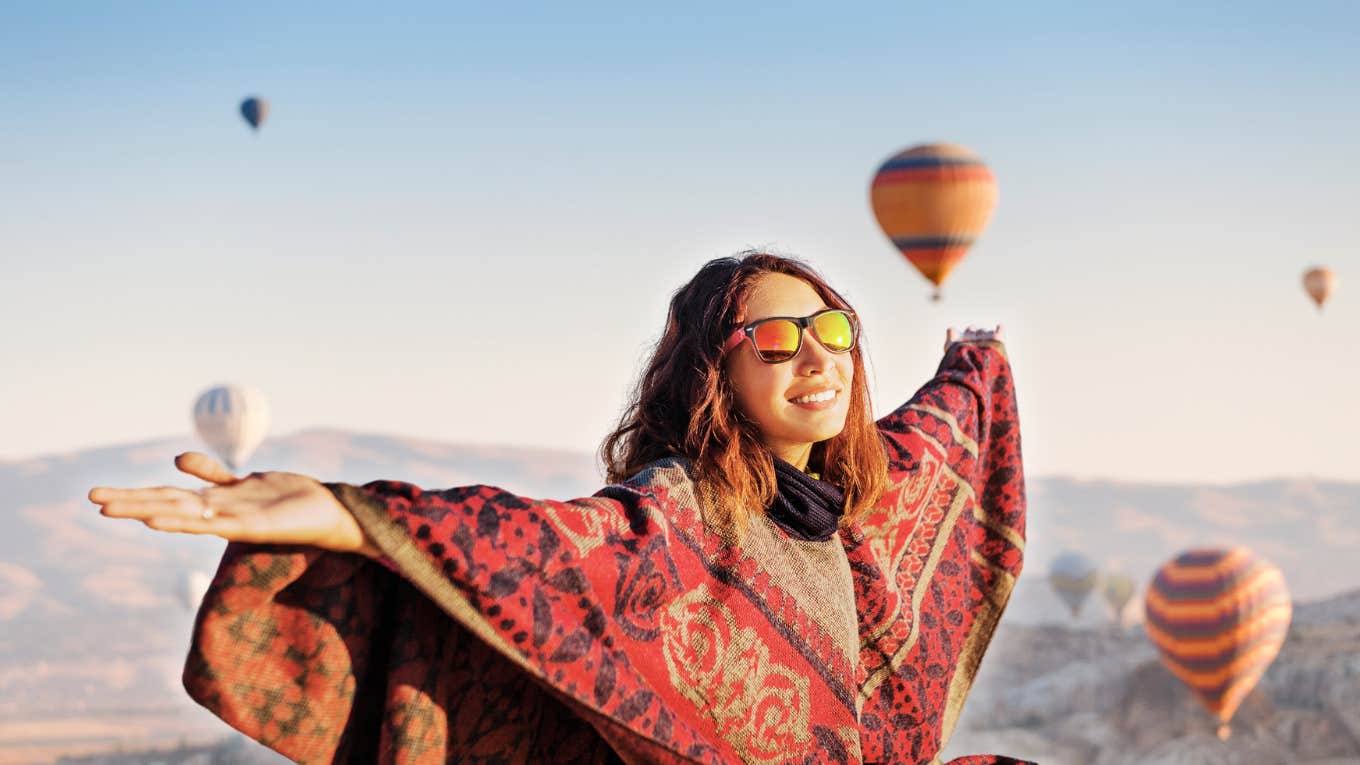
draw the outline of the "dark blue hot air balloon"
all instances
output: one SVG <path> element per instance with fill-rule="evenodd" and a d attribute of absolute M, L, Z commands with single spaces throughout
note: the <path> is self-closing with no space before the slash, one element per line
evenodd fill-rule
<path fill-rule="evenodd" d="M 253 130 L 257 130 L 266 118 L 268 111 L 268 102 L 262 98 L 252 96 L 242 101 L 240 105 L 240 111 L 243 117 Z"/>

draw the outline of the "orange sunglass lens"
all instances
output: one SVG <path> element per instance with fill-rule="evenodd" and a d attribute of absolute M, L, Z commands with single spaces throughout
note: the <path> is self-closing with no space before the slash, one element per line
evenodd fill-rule
<path fill-rule="evenodd" d="M 751 334 L 760 357 L 767 361 L 777 361 L 791 358 L 799 348 L 801 329 L 796 323 L 785 320 L 772 320 L 760 323 L 754 329 Z"/>

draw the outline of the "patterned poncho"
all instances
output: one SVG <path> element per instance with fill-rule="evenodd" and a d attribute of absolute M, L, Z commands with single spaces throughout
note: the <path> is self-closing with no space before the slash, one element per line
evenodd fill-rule
<path fill-rule="evenodd" d="M 307 547 L 230 543 L 199 613 L 183 679 L 190 696 L 234 727 L 298 762 L 431 763 L 937 763 L 1022 565 L 1025 502 L 1016 403 L 1004 348 L 992 342 L 951 345 L 936 375 L 911 400 L 878 422 L 888 452 L 890 487 L 871 511 L 823 542 L 792 539 L 761 516 L 739 546 L 705 526 L 690 465 L 681 458 L 661 460 L 624 482 L 572 501 L 537 500 L 481 485 L 434 491 L 395 481 L 327 485 L 384 553 L 385 562 Z M 985 754 L 953 760 L 954 765 L 1002 764 L 1019 761 Z"/>

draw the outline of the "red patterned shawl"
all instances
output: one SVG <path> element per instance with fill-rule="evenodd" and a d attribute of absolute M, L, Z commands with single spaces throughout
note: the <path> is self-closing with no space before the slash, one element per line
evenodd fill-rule
<path fill-rule="evenodd" d="M 1016 405 L 1008 362 L 1000 343 L 959 343 L 948 350 L 936 376 L 907 403 L 878 422 L 888 450 L 891 488 L 870 514 L 833 537 L 849 562 L 858 615 L 859 655 L 848 656 L 771 568 L 726 542 L 703 524 L 686 460 L 665 460 L 591 497 L 564 502 L 527 499 L 487 485 L 428 491 L 405 483 L 327 484 L 384 552 L 388 567 L 358 556 L 304 547 L 230 544 L 198 617 L 183 680 L 190 695 L 232 726 L 299 762 L 484 763 L 605 762 L 652 763 L 937 763 L 1022 564 L 1025 502 Z M 953 759 L 952 765 L 1000 765 L 1018 760 L 990 755 Z"/>

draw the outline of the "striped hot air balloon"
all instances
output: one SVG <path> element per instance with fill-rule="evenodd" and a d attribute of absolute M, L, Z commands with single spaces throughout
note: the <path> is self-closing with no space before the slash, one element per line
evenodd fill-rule
<path fill-rule="evenodd" d="M 231 384 L 213 387 L 200 394 L 193 408 L 193 420 L 200 438 L 234 471 L 245 462 L 264 439 L 269 425 L 269 409 L 267 399 L 261 391 L 252 386 Z"/>
<path fill-rule="evenodd" d="M 1291 600 L 1281 571 L 1244 547 L 1227 550 L 1201 549 L 1186 551 L 1162 566 L 1149 586 L 1145 601 L 1145 632 L 1159 649 L 1163 663 L 1196 694 L 1202 705 L 1219 720 L 1218 736 L 1225 740 L 1230 734 L 1229 720 L 1279 652 L 1293 614 Z"/>
<path fill-rule="evenodd" d="M 1049 583 L 1056 595 L 1066 604 L 1074 618 L 1078 615 L 1083 604 L 1095 587 L 1099 579 L 1099 572 L 1095 564 L 1085 555 L 1075 552 L 1065 552 L 1054 559 L 1049 574 Z"/>
<path fill-rule="evenodd" d="M 987 226 L 997 199 L 997 184 L 990 170 L 980 157 L 959 145 L 929 144 L 909 148 L 886 160 L 879 168 L 871 184 L 870 195 L 872 210 L 885 234 L 913 266 L 936 287 L 933 298 L 939 300 L 941 285 Z"/>

